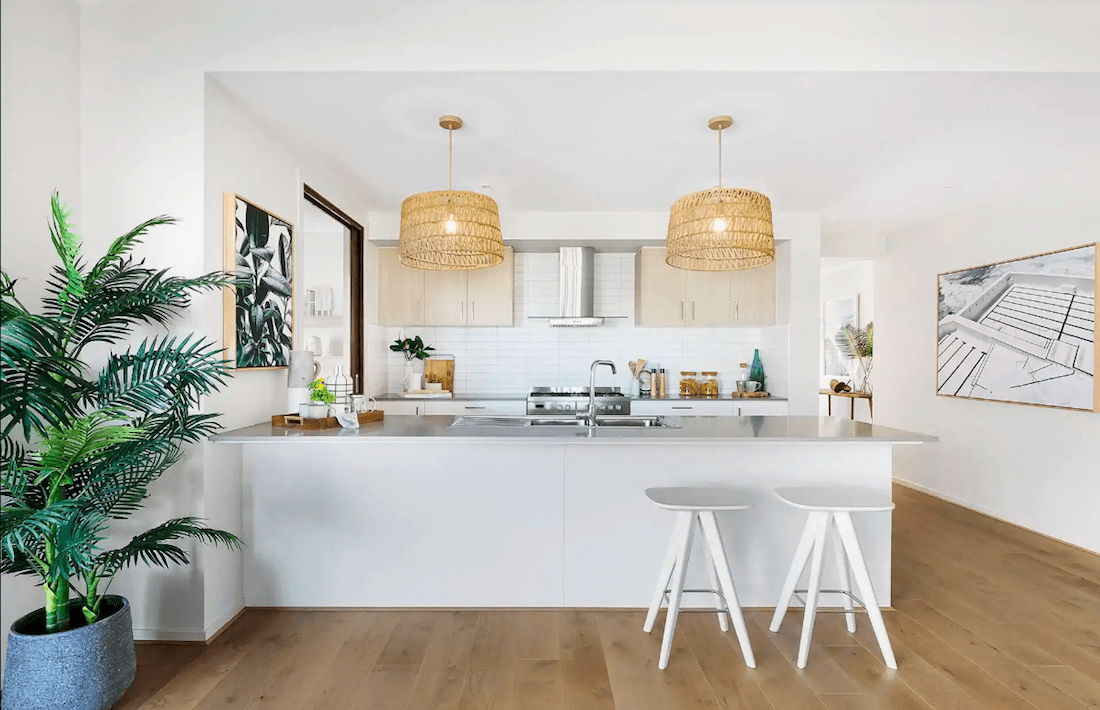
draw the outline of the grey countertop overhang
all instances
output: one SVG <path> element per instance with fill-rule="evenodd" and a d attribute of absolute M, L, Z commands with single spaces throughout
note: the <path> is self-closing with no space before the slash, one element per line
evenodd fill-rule
<path fill-rule="evenodd" d="M 388 415 L 383 421 L 364 424 L 358 429 L 305 430 L 262 423 L 215 435 L 212 440 L 219 443 L 296 443 L 406 441 L 411 438 L 458 442 L 476 442 L 566 444 L 630 444 L 819 443 L 914 444 L 938 441 L 936 437 L 835 417 L 792 416 L 696 417 L 669 417 L 681 428 L 601 428 L 563 431 L 563 427 L 547 427 L 451 428 L 454 416 L 404 416 Z"/>

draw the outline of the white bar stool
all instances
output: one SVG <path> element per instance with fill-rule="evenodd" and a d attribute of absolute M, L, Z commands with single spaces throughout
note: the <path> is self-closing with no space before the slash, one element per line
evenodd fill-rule
<path fill-rule="evenodd" d="M 896 670 L 897 666 L 881 612 L 851 518 L 852 512 L 886 512 L 895 508 L 888 493 L 853 487 L 790 487 L 775 489 L 776 495 L 786 503 L 796 508 L 810 512 L 770 626 L 772 632 L 778 632 L 793 597 L 803 601 L 799 594 L 806 592 L 805 613 L 797 662 L 798 668 L 806 668 L 809 646 L 821 592 L 843 594 L 847 629 L 851 634 L 856 631 L 853 600 L 861 605 L 867 613 L 887 667 Z M 826 537 L 830 529 L 833 522 L 834 553 L 840 577 L 841 589 L 820 589 L 820 583 Z M 811 560 L 808 589 L 795 589 L 808 560 Z M 862 599 L 854 597 L 851 590 L 851 574 L 854 574 Z"/>
<path fill-rule="evenodd" d="M 717 594 L 722 604 L 717 610 L 719 625 L 723 632 L 729 631 L 727 613 L 731 616 L 746 665 L 751 668 L 757 667 L 755 661 L 716 519 L 715 511 L 743 510 L 751 507 L 742 493 L 730 489 L 706 487 L 661 487 L 646 489 L 645 494 L 658 506 L 678 513 L 670 542 L 643 628 L 646 633 L 651 633 L 663 601 L 670 593 L 659 663 L 660 670 L 667 667 L 683 592 L 707 592 Z M 708 567 L 714 589 L 683 589 L 696 521 L 702 530 L 710 562 Z"/>

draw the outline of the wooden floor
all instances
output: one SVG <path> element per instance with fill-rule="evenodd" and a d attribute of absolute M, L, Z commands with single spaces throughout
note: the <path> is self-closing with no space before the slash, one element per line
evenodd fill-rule
<path fill-rule="evenodd" d="M 865 617 L 858 617 L 859 632 L 849 636 L 839 615 L 820 615 L 807 670 L 795 668 L 800 615 L 792 613 L 777 636 L 767 632 L 769 612 L 747 613 L 758 669 L 745 669 L 733 632 L 722 634 L 711 614 L 683 615 L 668 670 L 656 670 L 661 635 L 642 633 L 643 612 L 541 611 L 334 611 L 322 612 L 248 611 L 209 647 L 141 646 L 137 681 L 116 709 L 161 708 L 165 710 L 343 708 L 434 710 L 671 710 L 679 708 L 769 710 L 1050 710 L 1100 708 L 1100 558 L 904 488 L 895 487 L 894 550 L 894 611 L 885 614 L 900 669 L 886 670 Z"/>

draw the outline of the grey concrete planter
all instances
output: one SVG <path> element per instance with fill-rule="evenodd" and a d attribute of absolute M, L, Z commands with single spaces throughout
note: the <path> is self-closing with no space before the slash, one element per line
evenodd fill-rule
<path fill-rule="evenodd" d="M 124 597 L 109 595 L 104 597 L 101 608 L 104 617 L 94 624 L 77 627 L 57 634 L 45 634 L 45 610 L 40 609 L 17 620 L 9 631 L 1 710 L 109 710 L 132 683 L 136 672 L 136 664 L 130 604 Z M 83 621 L 80 600 L 70 603 L 71 618 L 75 624 Z"/>

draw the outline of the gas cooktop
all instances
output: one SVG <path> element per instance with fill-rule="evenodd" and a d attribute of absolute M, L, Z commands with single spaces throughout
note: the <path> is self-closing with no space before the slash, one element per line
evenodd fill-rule
<path fill-rule="evenodd" d="M 587 411 L 589 392 L 588 387 L 533 387 L 527 398 L 527 414 L 553 414 L 567 415 Z M 630 415 L 630 398 L 621 392 L 620 387 L 596 387 L 595 392 L 596 411 L 600 413 Z"/>

